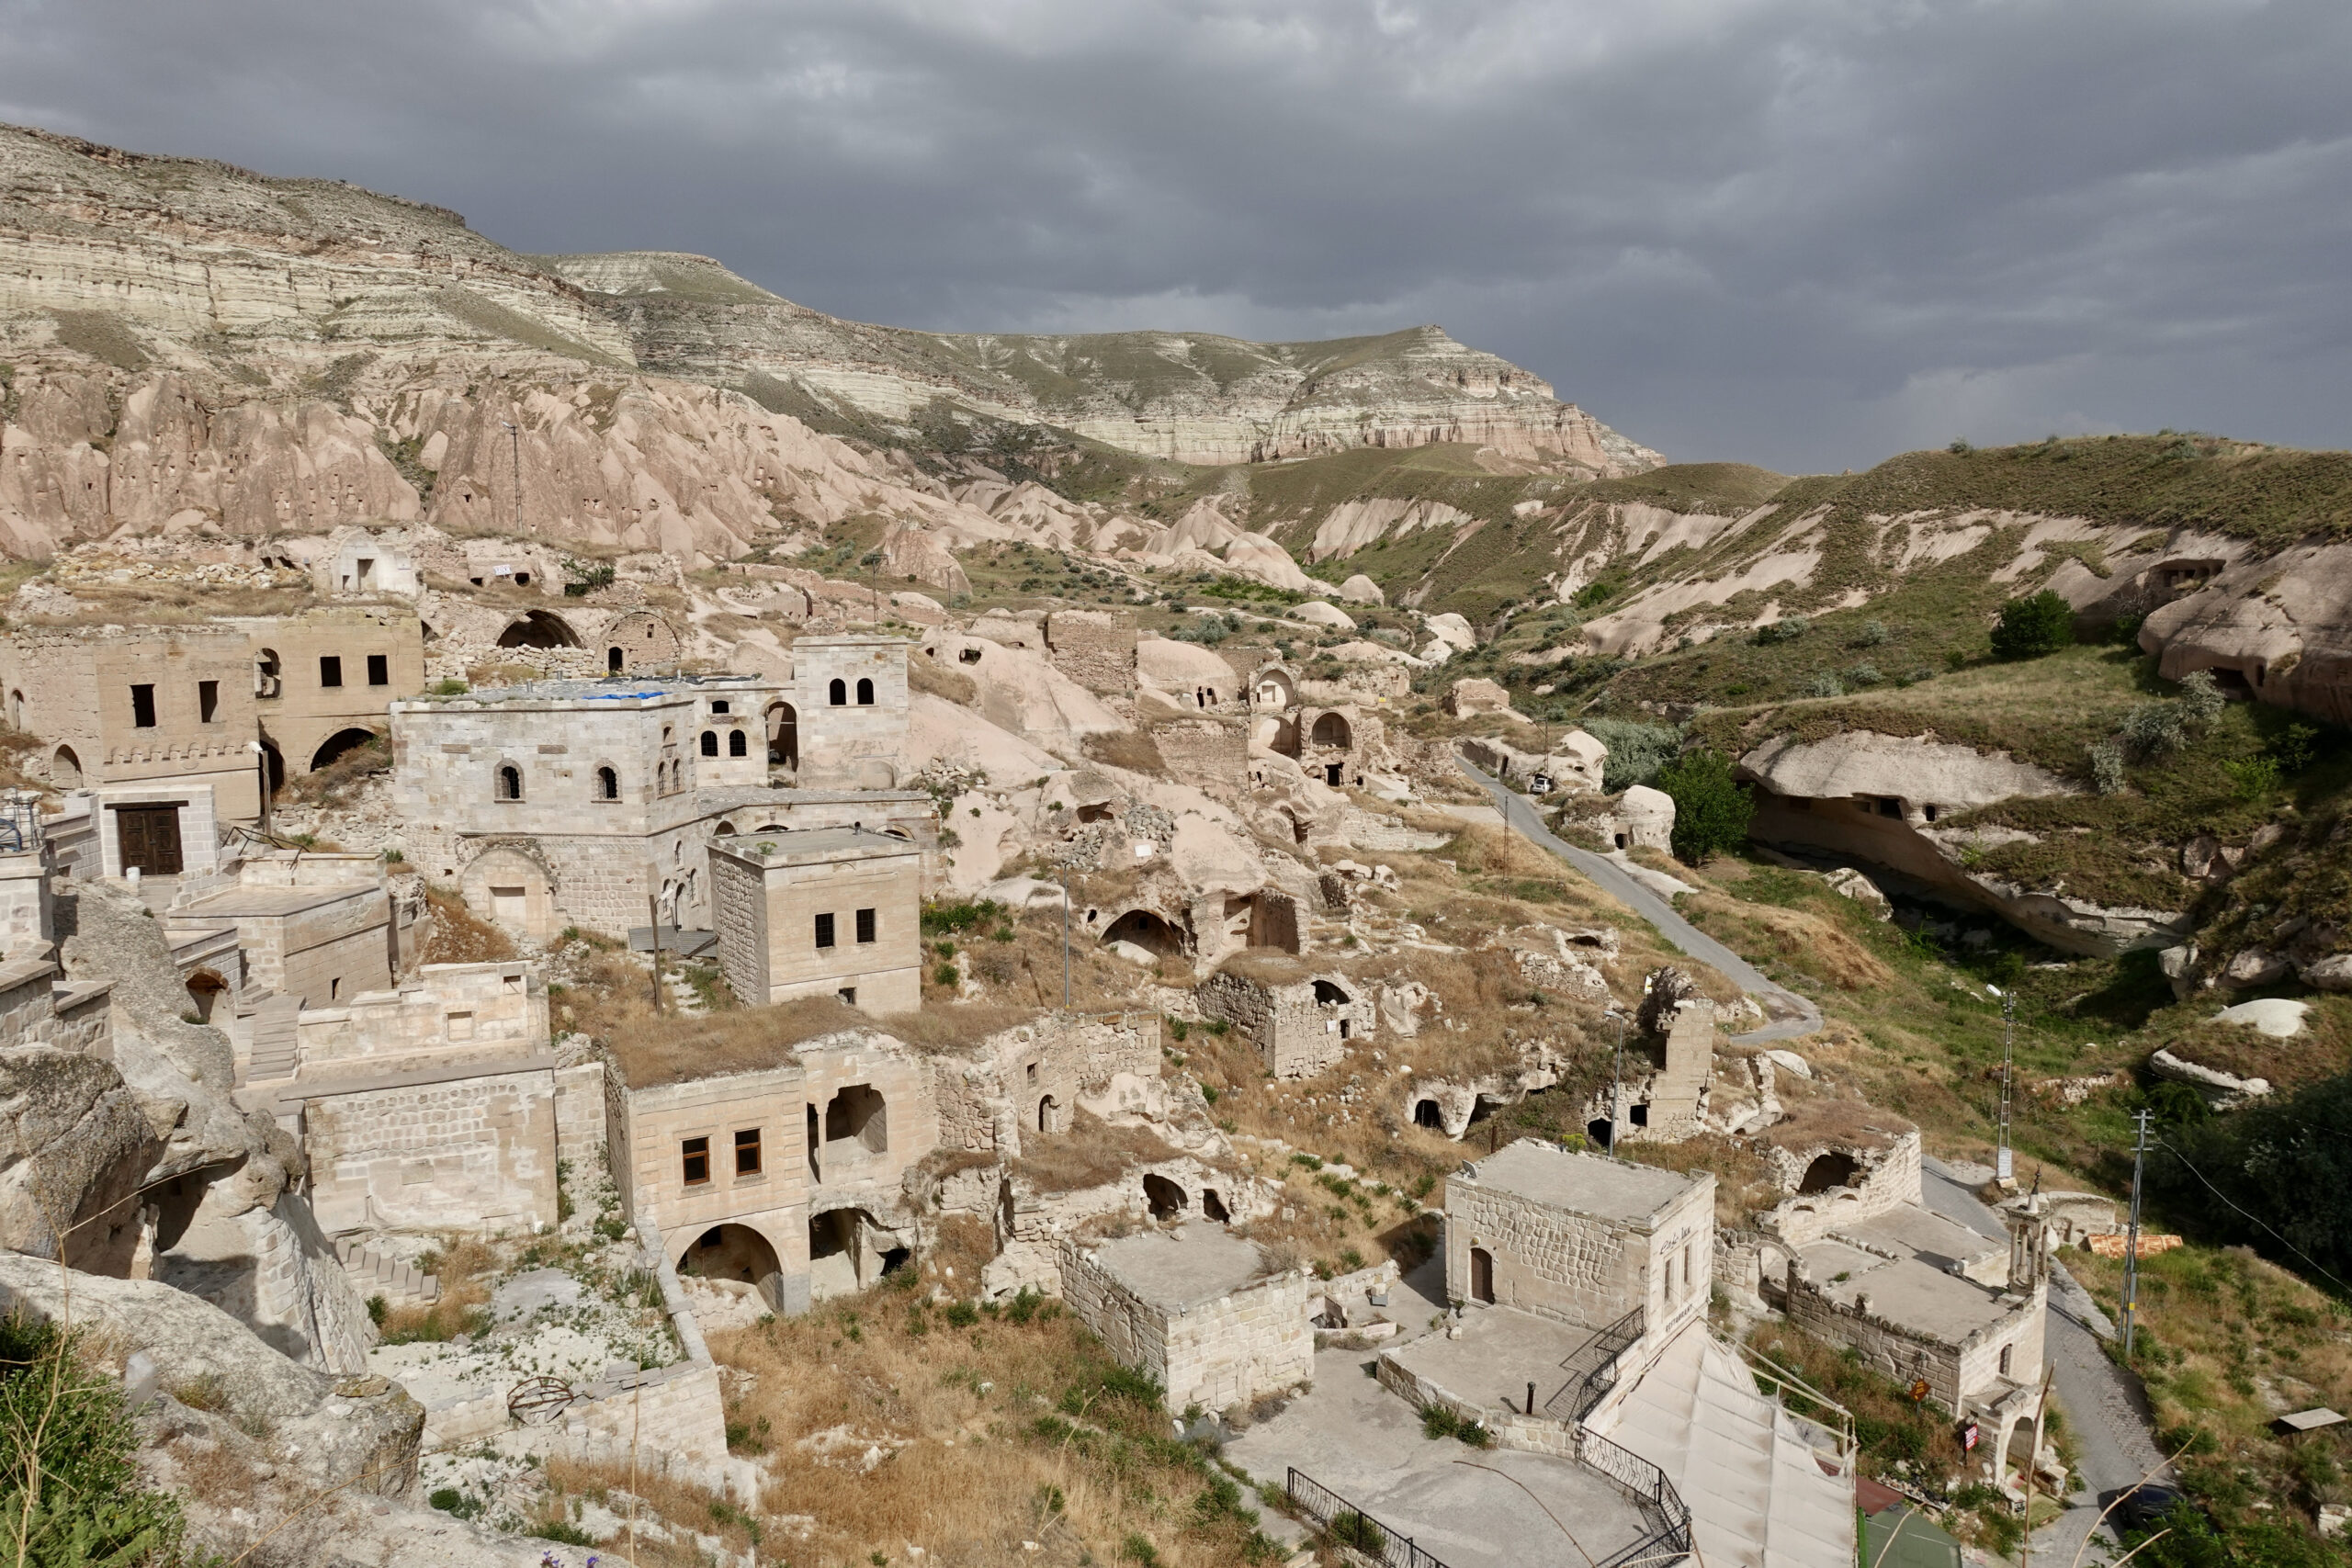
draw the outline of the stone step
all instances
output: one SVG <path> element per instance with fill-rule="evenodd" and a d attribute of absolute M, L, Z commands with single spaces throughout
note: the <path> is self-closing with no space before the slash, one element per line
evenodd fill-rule
<path fill-rule="evenodd" d="M 441 1292 L 437 1276 L 417 1270 L 413 1265 L 378 1254 L 354 1237 L 338 1237 L 334 1245 L 345 1271 L 363 1299 L 381 1294 L 390 1305 L 428 1304 L 437 1300 Z"/>

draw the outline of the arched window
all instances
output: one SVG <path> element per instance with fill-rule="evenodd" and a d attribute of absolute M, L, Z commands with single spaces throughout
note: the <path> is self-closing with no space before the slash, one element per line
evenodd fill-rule
<path fill-rule="evenodd" d="M 278 697 L 282 690 L 281 666 L 279 657 L 275 649 L 264 648 L 255 655 L 255 672 L 254 694 L 257 698 L 266 699 Z"/>
<path fill-rule="evenodd" d="M 595 798 L 604 801 L 616 801 L 620 797 L 616 770 L 609 766 L 600 766 L 595 771 L 596 793 Z"/>
<path fill-rule="evenodd" d="M 858 705 L 873 705 L 875 702 L 875 688 L 871 678 L 860 678 L 856 683 L 856 702 Z"/>
<path fill-rule="evenodd" d="M 837 678 L 831 681 L 828 690 L 829 705 L 847 705 L 847 691 L 846 682 L 841 679 Z"/>
<path fill-rule="evenodd" d="M 720 752 L 716 730 L 706 730 L 701 734 L 699 742 L 701 754 L 707 757 L 717 757 Z"/>
<path fill-rule="evenodd" d="M 734 758 L 743 758 L 748 756 L 748 741 L 745 734 L 741 728 L 729 731 L 728 742 L 728 756 Z"/>
<path fill-rule="evenodd" d="M 523 798 L 522 777 L 518 767 L 513 764 L 500 764 L 495 773 L 495 798 L 501 801 L 519 801 Z"/>

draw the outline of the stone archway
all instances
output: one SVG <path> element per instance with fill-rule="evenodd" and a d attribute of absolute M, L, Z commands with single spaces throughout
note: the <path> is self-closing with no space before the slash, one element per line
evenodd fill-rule
<path fill-rule="evenodd" d="M 1156 1174 L 1147 1173 L 1142 1179 L 1143 1193 L 1148 1213 L 1153 1220 L 1162 1222 L 1182 1217 L 1189 1209 L 1189 1201 L 1183 1188 L 1172 1180 Z"/>
<path fill-rule="evenodd" d="M 763 1285 L 782 1272 L 777 1250 L 760 1232 L 745 1224 L 726 1223 L 701 1231 L 682 1251 L 675 1264 L 679 1274 L 703 1278 L 738 1280 Z"/>
<path fill-rule="evenodd" d="M 497 640 L 497 647 L 510 649 L 543 649 L 579 648 L 582 646 L 577 632 L 561 617 L 544 610 L 532 610 L 511 623 L 502 631 Z"/>
<path fill-rule="evenodd" d="M 1155 958 L 1176 958 L 1182 954 L 1185 945 L 1182 933 L 1170 920 L 1148 909 L 1136 908 L 1127 911 L 1110 923 L 1102 935 L 1101 943 L 1107 946 L 1118 942 L 1129 943 Z"/>
<path fill-rule="evenodd" d="M 1840 1151 L 1832 1151 L 1816 1156 L 1808 1166 L 1797 1190 L 1800 1195 L 1826 1192 L 1833 1189 L 1854 1186 L 1858 1173 L 1857 1165 L 1851 1156 Z"/>
<path fill-rule="evenodd" d="M 537 942 L 546 941 L 558 929 L 555 883 L 544 865 L 534 857 L 508 845 L 489 850 L 463 867 L 459 889 L 470 910 Z"/>
<path fill-rule="evenodd" d="M 219 1001 L 229 990 L 227 983 L 216 973 L 209 969 L 197 971 L 188 977 L 186 984 L 196 1022 L 211 1023 Z"/>
<path fill-rule="evenodd" d="M 310 761 L 310 769 L 313 772 L 325 768 L 344 756 L 377 742 L 380 738 L 376 732 L 361 728 L 354 727 L 340 730 L 326 739 L 314 751 Z"/>

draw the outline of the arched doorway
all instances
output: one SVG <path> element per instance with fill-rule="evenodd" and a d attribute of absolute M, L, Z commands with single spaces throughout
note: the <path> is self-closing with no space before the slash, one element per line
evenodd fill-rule
<path fill-rule="evenodd" d="M 500 635 L 496 646 L 511 649 L 527 648 L 541 649 L 577 648 L 582 646 L 575 631 L 560 617 L 547 611 L 533 610 L 512 623 Z"/>
<path fill-rule="evenodd" d="M 228 990 L 226 983 L 220 976 L 209 970 L 199 970 L 188 977 L 186 986 L 192 1006 L 195 1021 L 200 1023 L 210 1023 L 220 999 Z"/>
<path fill-rule="evenodd" d="M 1493 1280 L 1493 1257 L 1487 1248 L 1473 1247 L 1469 1253 L 1469 1297 L 1476 1302 L 1491 1304 L 1496 1301 Z"/>
<path fill-rule="evenodd" d="M 1170 922 L 1151 911 L 1138 908 L 1130 910 L 1117 918 L 1104 931 L 1101 940 L 1104 945 L 1125 942 L 1156 958 L 1173 958 L 1182 954 L 1184 945 L 1182 935 Z"/>
<path fill-rule="evenodd" d="M 1180 1185 L 1161 1176 L 1147 1173 L 1143 1179 L 1142 1187 L 1149 1216 L 1156 1222 L 1163 1222 L 1182 1216 L 1189 1205 L 1186 1194 Z"/>
<path fill-rule="evenodd" d="M 624 649 L 617 646 L 608 647 L 606 654 L 608 673 L 623 673 L 626 660 Z"/>
<path fill-rule="evenodd" d="M 21 689 L 14 689 L 9 693 L 8 706 L 8 720 L 10 728 L 20 731 L 24 730 L 25 699 Z"/>
<path fill-rule="evenodd" d="M 1413 1121 L 1416 1125 L 1423 1128 L 1442 1131 L 1443 1126 L 1442 1109 L 1434 1099 L 1424 1098 L 1416 1103 L 1413 1113 Z"/>
<path fill-rule="evenodd" d="M 769 762 L 797 770 L 798 762 L 797 710 L 791 704 L 779 702 L 770 705 L 766 712 Z"/>
<path fill-rule="evenodd" d="M 1042 1134 L 1053 1134 L 1060 1131 L 1059 1108 L 1054 1097 L 1049 1095 L 1041 1098 L 1037 1104 L 1036 1119 L 1037 1130 Z"/>
<path fill-rule="evenodd" d="M 1327 712 L 1317 718 L 1311 731 L 1311 740 L 1316 746 L 1346 749 L 1351 744 L 1351 729 L 1345 718 L 1338 713 Z"/>
<path fill-rule="evenodd" d="M 274 649 L 263 648 L 256 652 L 254 659 L 254 694 L 257 699 L 274 699 L 282 694 L 282 662 L 279 655 Z"/>
<path fill-rule="evenodd" d="M 1798 1188 L 1800 1195 L 1824 1192 L 1835 1188 L 1853 1186 L 1857 1171 L 1856 1164 L 1849 1155 L 1835 1151 L 1818 1156 L 1808 1166 Z"/>
<path fill-rule="evenodd" d="M 781 1299 L 781 1265 L 775 1248 L 762 1234 L 744 1224 L 727 1223 L 705 1230 L 685 1247 L 675 1266 L 681 1275 L 748 1282 L 758 1286 L 772 1306 Z"/>
<path fill-rule="evenodd" d="M 1609 1119 L 1601 1118 L 1589 1122 L 1586 1131 L 1589 1141 L 1596 1147 L 1605 1152 L 1612 1146 L 1612 1124 Z"/>
<path fill-rule="evenodd" d="M 261 742 L 267 789 L 273 796 L 283 787 L 286 773 L 283 754 L 273 740 L 265 739 Z"/>
<path fill-rule="evenodd" d="M 84 773 L 75 751 L 69 746 L 60 745 L 52 755 L 51 765 L 51 782 L 62 790 L 77 790 L 84 786 Z"/>
<path fill-rule="evenodd" d="M 376 732 L 356 727 L 336 732 L 321 744 L 311 757 L 310 765 L 312 772 L 325 768 L 345 755 L 374 743 L 379 739 Z"/>

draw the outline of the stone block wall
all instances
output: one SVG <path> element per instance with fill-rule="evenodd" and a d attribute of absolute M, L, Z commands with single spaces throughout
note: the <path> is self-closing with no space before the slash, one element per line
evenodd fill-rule
<path fill-rule="evenodd" d="M 111 1055 L 111 987 L 106 985 L 66 986 L 58 964 L 45 959 L 20 959 L 0 963 L 0 1047 L 40 1044 L 106 1057 Z"/>
<path fill-rule="evenodd" d="M 718 852 L 708 855 L 713 930 L 717 932 L 718 964 L 734 996 L 758 1005 L 766 1001 L 770 993 L 768 908 L 764 874 L 758 866 L 736 855 Z"/>
<path fill-rule="evenodd" d="M 301 1115 L 314 1203 L 321 1224 L 330 1231 L 447 1224 L 454 1214 L 493 1233 L 526 1232 L 557 1222 L 555 1083 L 550 1065 L 503 1072 L 350 1088 L 304 1098 Z"/>
<path fill-rule="evenodd" d="M 1057 1247 L 1062 1295 L 1069 1309 L 1100 1338 L 1114 1359 L 1161 1383 L 1169 1409 L 1179 1410 L 1196 1403 L 1215 1411 L 1312 1381 L 1313 1336 L 1307 1323 L 1306 1275 L 1295 1270 L 1278 1274 L 1184 1311 L 1173 1312 L 1143 1300 L 1079 1242 L 1064 1236 Z"/>
<path fill-rule="evenodd" d="M 1315 1076 L 1343 1059 L 1351 1042 L 1373 1038 L 1377 1030 L 1378 1008 L 1371 988 L 1348 976 L 1334 975 L 1281 983 L 1268 983 L 1228 968 L 1210 976 L 1196 988 L 1197 1004 L 1207 1016 L 1224 1019 L 1255 1043 L 1261 1057 L 1276 1077 L 1295 1078 Z M 1317 1000 L 1317 983 L 1338 988 L 1347 1000 Z"/>
<path fill-rule="evenodd" d="M 1170 724 L 1150 732 L 1171 777 L 1187 784 L 1244 785 L 1249 777 L 1248 730 L 1244 723 L 1207 719 L 1189 719 Z"/>
<path fill-rule="evenodd" d="M 47 743 L 35 758 L 51 781 L 62 788 L 140 782 L 209 785 L 218 790 L 220 810 L 232 819 L 253 820 L 260 810 L 259 782 L 248 746 L 257 736 L 253 666 L 243 633 L 227 627 L 106 628 L 23 628 L 0 640 L 0 679 L 10 723 Z M 136 684 L 153 687 L 153 725 L 139 726 L 131 690 Z M 210 717 L 206 717 L 202 689 L 210 683 Z"/>
<path fill-rule="evenodd" d="M 1790 1195 L 1765 1217 L 1766 1226 L 1793 1247 L 1809 1246 L 1837 1230 L 1922 1201 L 1921 1140 L 1916 1128 L 1883 1143 L 1845 1143 L 1825 1140 L 1786 1146 L 1767 1142 L 1763 1154 L 1775 1183 Z M 1815 1193 L 1797 1192 L 1815 1159 L 1829 1154 L 1844 1154 L 1857 1167 L 1854 1181 Z"/>
<path fill-rule="evenodd" d="M 123 874 L 119 818 L 112 807 L 139 804 L 176 804 L 184 876 L 209 875 L 219 871 L 219 816 L 250 819 L 258 815 L 258 795 L 252 787 L 249 765 L 242 776 L 254 805 L 242 814 L 217 794 L 218 779 L 199 775 L 159 780 L 151 784 L 110 784 L 98 787 L 92 806 L 99 853 L 99 875 L 119 878 Z"/>
<path fill-rule="evenodd" d="M 471 1057 L 511 1057 L 546 1049 L 549 1028 L 546 986 L 534 967 L 514 960 L 487 963 L 425 965 L 415 981 L 398 989 L 365 993 L 339 1007 L 305 1009 L 298 1020 L 301 1075 L 379 1073 Z"/>
<path fill-rule="evenodd" d="M 50 880 L 52 871 L 45 847 L 38 844 L 21 852 L 0 852 L 0 959 L 36 956 L 54 940 L 53 909 Z"/>
<path fill-rule="evenodd" d="M 1127 692 L 1135 688 L 1137 634 L 1133 616 L 1125 613 L 1064 609 L 1051 613 L 1045 620 L 1044 635 L 1051 663 L 1084 689 L 1102 694 Z"/>
<path fill-rule="evenodd" d="M 1978 1328 L 1956 1341 L 1872 1314 L 1864 1298 L 1849 1304 L 1837 1302 L 1807 1277 L 1802 1261 L 1791 1260 L 1786 1279 L 1784 1309 L 1792 1324 L 1832 1345 L 1852 1349 L 1868 1364 L 1902 1384 L 1923 1377 L 1930 1385 L 1930 1396 L 1953 1413 L 1965 1413 L 1973 1403 L 1999 1395 L 2005 1383 L 2030 1386 L 2041 1376 L 2047 1307 L 2047 1284 L 2019 1297 L 1996 1323 Z M 2010 1369 L 2005 1378 L 1998 1366 L 2003 1348 L 2010 1349 Z"/>
<path fill-rule="evenodd" d="M 777 1275 L 757 1282 L 780 1311 L 804 1311 L 808 1300 L 810 1177 L 806 1127 L 810 1092 L 797 1057 L 770 1067 L 634 1089 L 618 1070 L 606 1074 L 610 1163 L 627 1213 L 687 1247 L 712 1227 L 736 1224 L 754 1234 L 773 1256 Z M 684 1179 L 684 1144 L 696 1138 L 708 1140 L 708 1179 L 690 1186 Z M 740 1175 L 734 1166 L 735 1134 L 748 1130 L 759 1134 L 761 1169 Z"/>
<path fill-rule="evenodd" d="M 1713 1178 L 1703 1175 L 1659 1212 L 1638 1219 L 1614 1220 L 1585 1215 L 1457 1176 L 1447 1182 L 1445 1237 L 1447 1292 L 1453 1301 L 1471 1300 L 1472 1249 L 1489 1255 L 1495 1302 L 1598 1329 L 1642 1306 L 1648 1333 L 1660 1336 L 1706 1308 L 1714 1269 Z"/>
<path fill-rule="evenodd" d="M 555 1101 L 558 1155 L 576 1171 L 586 1177 L 606 1156 L 607 1134 L 604 1061 L 594 1057 L 555 1069 Z"/>

